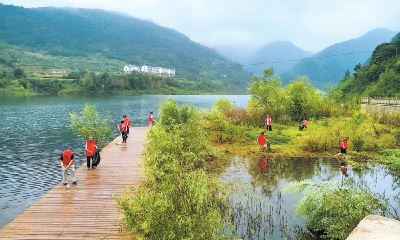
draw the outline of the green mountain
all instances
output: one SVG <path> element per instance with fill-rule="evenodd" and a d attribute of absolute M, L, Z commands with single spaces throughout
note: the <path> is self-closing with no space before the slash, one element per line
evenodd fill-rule
<path fill-rule="evenodd" d="M 311 81 L 315 83 L 316 87 L 323 90 L 328 83 L 332 83 L 337 84 L 343 76 L 347 70 L 353 71 L 354 66 L 360 63 L 364 63 L 371 56 L 371 52 L 376 48 L 376 46 L 384 42 L 389 42 L 397 32 L 382 28 L 380 29 L 375 29 L 358 38 L 335 44 L 312 56 L 308 59 L 303 59 L 287 72 L 281 75 L 282 83 L 287 84 L 301 75 L 307 75 Z"/>
<path fill-rule="evenodd" d="M 122 72 L 125 64 L 157 66 L 176 69 L 176 76 L 197 82 L 217 80 L 227 84 L 246 85 L 251 75 L 245 71 L 240 65 L 229 60 L 219 54 L 214 50 L 192 41 L 186 36 L 172 29 L 163 27 L 148 21 L 142 20 L 127 15 L 102 10 L 46 7 L 42 8 L 26 8 L 0 4 L 0 46 L 5 51 L 0 51 L 0 58 L 10 64 L 21 67 L 28 73 L 32 71 L 40 71 L 44 72 L 53 70 L 78 71 L 82 70 L 100 72 Z"/>
<path fill-rule="evenodd" d="M 383 43 L 376 47 L 369 62 L 363 66 L 360 64 L 355 67 L 355 71 L 352 76 L 349 75 L 342 78 L 341 82 L 338 88 L 342 93 L 350 98 L 354 95 L 368 97 L 400 97 L 400 32 L 388 43 Z"/>

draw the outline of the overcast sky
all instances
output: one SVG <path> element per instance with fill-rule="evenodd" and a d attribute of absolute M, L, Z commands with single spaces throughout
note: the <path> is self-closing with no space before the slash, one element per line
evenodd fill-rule
<path fill-rule="evenodd" d="M 27 8 L 52 6 L 57 7 L 96 8 L 121 12 L 142 19 L 151 19 L 156 23 L 162 26 L 174 29 L 186 35 L 192 40 L 210 47 L 223 45 L 242 46 L 257 48 L 274 41 L 291 41 L 297 46 L 308 51 L 317 52 L 333 44 L 358 37 L 375 28 L 386 28 L 396 31 L 400 31 L 400 0 L 394 0 L 256 0 L 0 0 L 4 4 L 10 4 Z"/>

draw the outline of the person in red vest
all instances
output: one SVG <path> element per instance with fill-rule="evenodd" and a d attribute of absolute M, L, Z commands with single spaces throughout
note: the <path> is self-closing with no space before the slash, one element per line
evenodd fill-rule
<path fill-rule="evenodd" d="M 149 127 L 151 128 L 153 126 L 154 120 L 153 116 L 153 112 L 150 112 L 149 119 Z"/>
<path fill-rule="evenodd" d="M 268 114 L 266 118 L 265 125 L 267 126 L 267 130 L 270 131 L 272 131 L 271 124 L 271 118 Z"/>
<path fill-rule="evenodd" d="M 127 135 L 127 126 L 124 121 L 125 120 L 122 120 L 119 126 L 119 131 L 120 131 L 122 135 L 123 143 L 126 143 Z"/>
<path fill-rule="evenodd" d="M 262 133 L 259 135 L 257 139 L 257 143 L 258 143 L 262 151 L 263 150 L 266 148 L 266 141 L 269 141 L 264 134 L 264 132 L 260 132 Z"/>
<path fill-rule="evenodd" d="M 95 155 L 95 151 L 97 147 L 94 140 L 93 141 L 93 137 L 89 137 L 89 139 L 86 143 L 85 148 L 87 159 L 87 169 L 90 170 L 91 161 L 91 159 L 93 163 L 93 156 Z M 92 168 L 95 169 L 95 166 L 92 165 Z"/>
<path fill-rule="evenodd" d="M 127 134 L 129 134 L 129 129 L 131 125 L 131 123 L 129 119 L 126 115 L 123 116 L 124 120 L 125 125 L 126 123 L 127 129 Z"/>
<path fill-rule="evenodd" d="M 308 120 L 304 119 L 303 122 L 303 127 L 306 128 L 307 128 Z"/>
<path fill-rule="evenodd" d="M 344 158 L 346 156 L 347 142 L 347 141 L 349 138 L 350 137 L 345 137 L 341 142 L 340 146 L 341 150 L 342 151 L 334 156 L 337 157 L 341 154 L 343 154 Z"/>
<path fill-rule="evenodd" d="M 63 184 L 66 185 L 68 184 L 66 174 L 68 169 L 70 169 L 72 181 L 73 181 L 73 184 L 77 185 L 77 183 L 75 177 L 74 161 L 73 160 L 74 156 L 73 152 L 69 149 L 66 149 L 61 155 L 61 165 L 63 173 Z"/>

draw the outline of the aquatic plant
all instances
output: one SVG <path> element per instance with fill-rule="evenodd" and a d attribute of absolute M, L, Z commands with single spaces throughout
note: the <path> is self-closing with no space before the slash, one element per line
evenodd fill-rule
<path fill-rule="evenodd" d="M 304 196 L 296 206 L 296 213 L 299 215 L 306 215 L 306 221 L 307 227 L 311 232 L 320 234 L 320 237 L 326 239 L 345 239 L 364 217 L 371 214 L 384 215 L 387 211 L 387 199 L 377 194 L 366 188 L 351 181 L 325 182 L 325 183 L 309 181 L 301 181 L 287 184 L 282 192 L 305 192 Z"/>
<path fill-rule="evenodd" d="M 380 156 L 379 158 L 380 162 L 385 163 L 388 167 L 393 173 L 393 175 L 399 178 L 400 178 L 400 150 L 398 149 L 383 149 L 379 151 Z"/>

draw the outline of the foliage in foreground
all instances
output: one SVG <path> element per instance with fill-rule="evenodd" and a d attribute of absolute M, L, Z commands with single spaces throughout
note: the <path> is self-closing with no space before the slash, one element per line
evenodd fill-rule
<path fill-rule="evenodd" d="M 380 215 L 384 215 L 387 211 L 387 199 L 380 196 L 370 190 L 360 186 L 351 181 L 337 182 L 329 182 L 323 183 L 306 181 L 287 184 L 283 191 L 305 192 L 305 196 L 301 200 L 296 207 L 297 214 L 302 215 L 306 215 L 306 225 L 311 232 L 321 234 L 321 237 L 327 239 L 346 239 L 351 232 L 364 217 L 371 214 Z"/>
<path fill-rule="evenodd" d="M 201 128 L 199 114 L 195 108 L 185 105 L 179 108 L 176 101 L 169 99 L 161 105 L 159 121 L 148 133 L 147 151 L 143 162 L 144 170 L 144 184 L 135 190 L 133 196 L 126 195 L 122 198 L 113 197 L 118 203 L 119 209 L 124 215 L 123 221 L 131 228 L 131 232 L 138 235 L 142 239 L 212 239 L 223 238 L 221 230 L 227 218 L 225 198 L 217 192 L 221 189 L 220 183 L 209 178 L 207 174 L 201 167 L 204 161 L 212 152 L 207 142 L 204 132 Z"/>
<path fill-rule="evenodd" d="M 90 137 L 92 136 L 99 148 L 108 140 L 111 138 L 111 130 L 106 121 L 107 116 L 102 116 L 98 113 L 93 105 L 86 104 L 82 111 L 80 116 L 76 113 L 70 113 L 71 119 L 71 127 L 74 131 L 78 133 L 78 135 L 82 137 L 82 139 L 86 141 Z"/>
<path fill-rule="evenodd" d="M 387 166 L 395 177 L 399 180 L 400 180 L 400 150 L 398 149 L 383 149 L 379 151 L 380 156 L 379 160 Z"/>

